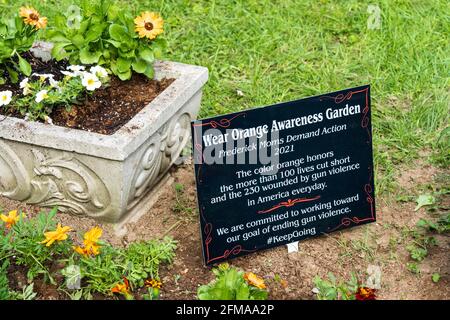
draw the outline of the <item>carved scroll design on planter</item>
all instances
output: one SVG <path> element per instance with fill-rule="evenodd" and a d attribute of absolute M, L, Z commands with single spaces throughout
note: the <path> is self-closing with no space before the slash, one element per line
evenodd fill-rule
<path fill-rule="evenodd" d="M 130 191 L 127 209 L 129 210 L 137 204 L 148 188 L 152 187 L 164 175 L 180 154 L 188 140 L 190 132 L 190 125 L 191 117 L 189 113 L 182 113 L 181 115 L 165 124 L 151 139 L 151 143 L 147 148 L 141 157 L 133 178 Z"/>
<path fill-rule="evenodd" d="M 48 207 L 58 206 L 60 211 L 78 215 L 84 214 L 94 217 L 101 217 L 107 214 L 111 200 L 110 194 L 102 180 L 89 168 L 71 154 L 65 153 L 60 157 L 48 159 L 41 151 L 34 149 L 35 165 L 34 169 L 35 177 L 30 181 L 33 189 L 32 195 L 26 202 Z"/>
<path fill-rule="evenodd" d="M 18 155 L 4 142 L 0 141 L 0 195 L 16 200 L 22 201 L 28 198 L 31 193 L 31 189 L 30 178 Z"/>

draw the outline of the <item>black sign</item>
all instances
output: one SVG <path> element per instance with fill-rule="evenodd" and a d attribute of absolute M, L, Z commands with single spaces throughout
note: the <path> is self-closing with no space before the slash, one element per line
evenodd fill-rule
<path fill-rule="evenodd" d="M 370 86 L 364 86 L 327 94 L 192 122 L 195 167 L 204 259 L 206 265 L 269 248 L 334 231 L 375 221 L 374 181 L 372 151 L 370 95 Z"/>

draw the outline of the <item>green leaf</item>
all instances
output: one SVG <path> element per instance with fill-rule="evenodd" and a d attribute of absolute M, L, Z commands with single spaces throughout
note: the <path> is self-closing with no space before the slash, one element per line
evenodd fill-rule
<path fill-rule="evenodd" d="M 428 227 L 428 221 L 422 218 L 416 223 L 416 226 L 425 228 Z"/>
<path fill-rule="evenodd" d="M 84 46 L 85 42 L 85 40 L 82 34 L 77 34 L 72 38 L 72 42 L 77 48 L 81 49 Z"/>
<path fill-rule="evenodd" d="M 69 44 L 70 42 L 70 40 L 65 37 L 61 32 L 54 32 L 49 36 L 49 40 L 54 43 L 60 43 L 60 42 Z"/>
<path fill-rule="evenodd" d="M 61 270 L 61 274 L 65 276 L 66 284 L 67 287 L 71 289 L 76 287 L 78 286 L 81 279 L 80 267 L 74 265 L 70 265 L 65 268 L 66 269 Z"/>
<path fill-rule="evenodd" d="M 110 50 L 106 49 L 103 50 L 103 55 L 102 53 L 104 60 L 105 58 L 108 62 L 111 57 L 111 53 Z"/>
<path fill-rule="evenodd" d="M 108 13 L 107 13 L 109 22 L 110 21 L 114 21 L 117 18 L 120 11 L 120 9 L 117 5 L 113 4 L 108 8 Z"/>
<path fill-rule="evenodd" d="M 266 300 L 268 296 L 268 292 L 267 291 L 252 287 L 250 289 L 250 298 L 254 300 Z"/>
<path fill-rule="evenodd" d="M 331 272 L 329 272 L 328 275 L 328 277 L 331 282 L 331 283 L 335 285 L 336 283 L 336 279 L 335 275 Z"/>
<path fill-rule="evenodd" d="M 105 24 L 95 24 L 97 25 L 92 25 L 87 32 L 85 36 L 85 42 L 88 43 L 98 40 L 101 36 L 106 26 Z"/>
<path fill-rule="evenodd" d="M 126 72 L 120 73 L 115 74 L 119 77 L 120 80 L 125 81 L 130 79 L 132 74 L 131 69 Z"/>
<path fill-rule="evenodd" d="M 113 45 L 114 47 L 119 48 L 122 46 L 122 43 L 118 41 L 112 40 L 108 39 L 110 40 L 107 40 L 105 41 Z"/>
<path fill-rule="evenodd" d="M 429 205 L 433 205 L 435 202 L 435 198 L 431 195 L 427 194 L 425 195 L 421 195 L 416 199 L 417 205 L 415 209 L 415 211 L 418 211 L 421 207 Z"/>
<path fill-rule="evenodd" d="M 62 43 L 55 43 L 52 49 L 51 53 L 52 57 L 56 59 L 58 61 L 60 61 L 66 58 L 67 58 L 68 54 L 64 49 L 64 47 L 65 47 L 71 43 L 66 43 L 60 42 Z"/>
<path fill-rule="evenodd" d="M 334 287 L 330 287 L 330 288 L 325 289 L 324 295 L 326 296 L 327 300 L 336 300 L 338 298 L 337 291 Z"/>
<path fill-rule="evenodd" d="M 132 66 L 133 70 L 137 72 L 138 73 L 145 73 L 146 69 L 147 71 L 147 66 L 148 66 L 147 62 L 141 59 L 137 59 L 133 61 Z"/>
<path fill-rule="evenodd" d="M 197 291 L 197 295 L 200 301 L 201 300 L 212 300 L 212 299 L 209 294 L 209 286 L 205 285 L 201 286 L 200 286 Z"/>
<path fill-rule="evenodd" d="M 88 47 L 84 47 L 81 51 L 80 49 L 80 59 L 81 63 L 86 64 L 94 64 L 98 63 L 99 59 L 102 55 L 102 52 L 100 51 L 96 51 L 94 52 L 90 51 Z"/>
<path fill-rule="evenodd" d="M 154 61 L 154 54 L 152 50 L 148 49 L 140 49 L 139 52 L 139 56 L 144 60 L 150 63 L 153 63 Z"/>
<path fill-rule="evenodd" d="M 151 64 L 147 66 L 147 68 L 144 73 L 145 76 L 150 79 L 153 79 L 154 75 L 154 69 L 152 64 Z"/>
<path fill-rule="evenodd" d="M 119 57 L 117 60 L 117 68 L 119 72 L 119 73 L 123 73 L 129 71 L 131 67 L 131 60 L 122 58 L 123 57 Z"/>
<path fill-rule="evenodd" d="M 432 280 L 435 284 L 436 283 L 440 280 L 440 274 L 438 273 L 433 273 L 432 276 Z"/>
<path fill-rule="evenodd" d="M 91 20 L 91 18 L 84 20 L 80 23 L 80 29 L 79 27 L 78 31 L 80 34 L 84 34 L 88 28 L 90 24 Z"/>
<path fill-rule="evenodd" d="M 249 288 L 245 283 L 242 283 L 240 287 L 237 289 L 236 296 L 236 300 L 248 300 L 249 298 L 250 289 Z"/>
<path fill-rule="evenodd" d="M 55 27 L 55 29 L 63 30 L 65 29 L 67 25 L 66 26 L 67 21 L 67 17 L 61 13 L 57 12 L 53 18 L 53 27 Z M 50 36 L 53 32 L 53 30 L 51 30 L 47 32 L 47 36 L 48 34 Z"/>
<path fill-rule="evenodd" d="M 5 66 L 8 72 L 9 76 L 10 79 L 13 84 L 14 82 L 14 84 L 18 82 L 18 73 L 14 70 L 8 66 L 7 65 Z"/>
<path fill-rule="evenodd" d="M 121 42 L 125 42 L 130 39 L 128 32 L 128 30 L 124 27 L 120 25 L 116 24 L 112 24 L 109 28 L 109 33 L 112 39 Z"/>
<path fill-rule="evenodd" d="M 407 245 L 407 250 L 410 252 L 411 258 L 417 261 L 422 261 L 428 254 L 428 253 L 427 249 L 418 247 L 414 245 L 409 245 L 408 247 Z"/>
<path fill-rule="evenodd" d="M 163 55 L 164 51 L 166 51 L 167 47 L 167 42 L 165 39 L 159 38 L 155 40 L 154 41 L 152 47 L 154 55 L 156 59 L 161 59 Z"/>
<path fill-rule="evenodd" d="M 123 57 L 121 58 L 132 59 L 136 57 L 135 51 L 134 49 L 126 50 L 119 49 L 119 56 Z"/>
<path fill-rule="evenodd" d="M 27 76 L 30 76 L 32 71 L 30 64 L 18 54 L 17 55 L 19 59 L 19 68 L 22 73 Z"/>
<path fill-rule="evenodd" d="M 16 32 L 22 33 L 22 31 L 25 25 L 22 20 L 21 17 L 17 16 L 16 17 L 14 21 L 15 21 L 15 29 L 18 31 Z"/>

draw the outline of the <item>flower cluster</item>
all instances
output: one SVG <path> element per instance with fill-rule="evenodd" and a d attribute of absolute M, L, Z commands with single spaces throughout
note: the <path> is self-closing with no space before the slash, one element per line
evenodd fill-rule
<path fill-rule="evenodd" d="M 103 231 L 99 226 L 95 226 L 83 234 L 80 246 L 75 247 L 77 241 L 74 230 L 69 226 L 57 221 L 58 208 L 54 207 L 50 212 L 42 212 L 25 216 L 20 210 L 14 210 L 4 213 L 0 208 L 0 243 L 3 247 L 0 251 L 0 256 L 3 265 L 22 266 L 26 272 L 27 280 L 31 282 L 37 277 L 45 274 L 44 281 L 72 290 L 79 289 L 83 285 L 82 291 L 89 292 L 81 298 L 92 299 L 91 293 L 95 292 L 107 296 L 118 294 L 127 299 L 134 299 L 135 294 L 141 295 L 142 299 L 151 300 L 158 299 L 162 285 L 159 279 L 159 266 L 163 263 L 171 263 L 175 255 L 176 244 L 171 238 L 167 237 L 162 240 L 151 240 L 130 243 L 126 248 L 117 248 L 101 238 Z M 142 289 L 147 290 L 145 294 Z M 59 276 L 64 276 L 65 280 Z"/>
<path fill-rule="evenodd" d="M 80 77 L 82 85 L 86 90 L 90 91 L 94 91 L 102 86 L 102 82 L 107 83 L 109 79 L 108 72 L 103 67 L 99 66 L 94 66 L 90 68 L 90 72 L 85 71 L 85 66 L 77 65 L 72 65 L 67 68 L 67 71 L 61 71 L 62 74 L 69 78 L 73 78 Z"/>
<path fill-rule="evenodd" d="M 24 78 L 18 85 L 22 91 L 20 95 L 14 96 L 12 91 L 8 90 L 0 92 L 0 107 L 7 107 L 14 110 L 17 110 L 29 120 L 40 118 L 49 122 L 49 116 L 54 106 L 65 106 L 70 108 L 73 103 L 77 101 L 83 92 L 92 92 L 109 82 L 109 76 L 107 70 L 100 66 L 92 66 L 87 72 L 85 66 L 71 65 L 65 70 L 61 71 L 63 79 L 57 82 L 56 78 L 61 78 L 53 74 L 44 74 L 34 73 L 29 77 Z"/>
<path fill-rule="evenodd" d="M 75 29 L 65 24 L 62 13 L 59 19 L 55 19 L 53 27 L 46 35 L 49 41 L 54 43 L 52 54 L 53 58 L 59 61 L 65 59 L 71 62 L 84 65 L 101 64 L 122 81 L 130 80 L 132 75 L 137 73 L 145 76 L 151 80 L 154 76 L 154 66 L 155 59 L 161 59 L 163 53 L 167 48 L 167 42 L 162 36 L 164 32 L 164 21 L 159 13 L 151 11 L 143 11 L 137 16 L 126 10 L 122 9 L 120 5 L 111 0 L 110 5 L 99 5 L 97 1 L 86 1 L 81 5 L 80 16 L 83 27 Z"/>

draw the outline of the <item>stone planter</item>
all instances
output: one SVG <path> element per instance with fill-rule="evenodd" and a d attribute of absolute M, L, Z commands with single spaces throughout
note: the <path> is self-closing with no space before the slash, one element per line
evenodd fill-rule
<path fill-rule="evenodd" d="M 134 210 L 137 205 L 164 175 L 177 158 L 190 137 L 190 121 L 195 119 L 199 110 L 203 85 L 207 82 L 208 72 L 206 68 L 171 62 L 160 62 L 155 65 L 156 78 L 160 79 L 164 77 L 176 79 L 169 87 L 117 132 L 110 136 L 34 122 L 28 122 L 17 118 L 0 116 L 0 195 L 16 200 L 44 207 L 58 206 L 60 211 L 78 215 L 84 215 L 106 222 L 117 222 Z"/>

